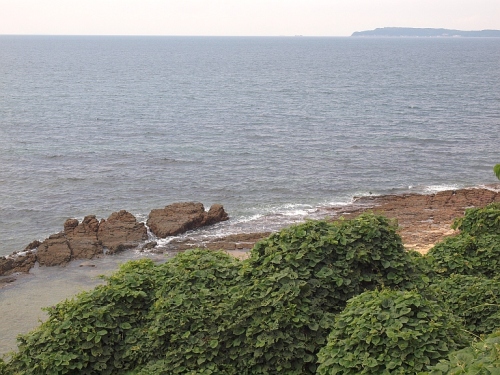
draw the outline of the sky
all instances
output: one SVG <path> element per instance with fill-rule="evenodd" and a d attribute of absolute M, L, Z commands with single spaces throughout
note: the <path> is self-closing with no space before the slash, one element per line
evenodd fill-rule
<path fill-rule="evenodd" d="M 288 36 L 293 35 L 316 36 L 348 36 L 354 32 L 388 26 L 395 27 L 439 27 L 463 30 L 500 29 L 500 0 L 0 0 L 0 34 L 85 35 L 184 35 L 235 36 Z"/>

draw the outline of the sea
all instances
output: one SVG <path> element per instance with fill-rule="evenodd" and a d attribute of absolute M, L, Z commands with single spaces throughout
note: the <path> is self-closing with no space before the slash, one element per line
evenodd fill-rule
<path fill-rule="evenodd" d="M 123 208 L 144 222 L 150 210 L 176 202 L 201 201 L 206 208 L 215 203 L 223 204 L 231 219 L 204 231 L 207 236 L 272 230 L 319 215 L 322 208 L 350 204 L 356 196 L 373 194 L 430 193 L 442 190 L 481 186 L 498 182 L 491 168 L 500 161 L 500 38 L 209 37 L 58 36 L 0 36 L 0 256 L 21 250 L 30 242 L 61 231 L 65 220 L 92 214 L 102 219 Z M 73 292 L 94 285 L 89 276 L 81 276 L 82 269 L 72 265 L 63 271 L 35 269 L 32 277 L 0 291 L 0 338 L 20 320 L 20 309 L 27 313 Z M 140 256 L 133 250 L 107 262 L 123 261 Z M 0 352 L 13 342 L 0 343 Z M 28 307 L 19 308 L 23 297 Z M 74 289 L 70 277 L 76 278 Z"/>

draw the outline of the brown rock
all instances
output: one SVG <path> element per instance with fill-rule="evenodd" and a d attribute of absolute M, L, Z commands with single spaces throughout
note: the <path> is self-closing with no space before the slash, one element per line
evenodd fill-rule
<path fill-rule="evenodd" d="M 40 241 L 36 240 L 34 241 L 33 241 L 29 244 L 26 246 L 25 251 L 33 250 L 37 248 L 38 248 L 38 247 L 41 243 Z"/>
<path fill-rule="evenodd" d="M 29 271 L 34 265 L 36 261 L 36 254 L 30 250 L 37 248 L 40 243 L 39 241 L 34 241 L 27 246 L 24 252 L 15 252 L 8 256 L 4 257 L 0 257 L 0 276 L 9 275 L 18 272 L 28 273 Z"/>
<path fill-rule="evenodd" d="M 50 266 L 63 265 L 71 260 L 71 250 L 68 242 L 63 232 L 51 235 L 38 246 L 37 255 L 37 259 L 40 265 L 45 266 Z"/>
<path fill-rule="evenodd" d="M 213 204 L 210 208 L 208 212 L 205 216 L 203 223 L 203 225 L 211 225 L 224 221 L 228 220 L 229 218 L 222 205 L 218 204 Z"/>
<path fill-rule="evenodd" d="M 13 270 L 14 260 L 10 257 L 0 257 L 0 276 L 7 275 L 8 275 L 14 272 Z"/>
<path fill-rule="evenodd" d="M 106 247 L 111 254 L 120 251 L 138 246 L 143 241 L 147 240 L 147 229 L 144 223 L 139 223 L 133 215 L 125 210 L 123 210 L 114 213 L 113 212 L 107 220 L 101 220 L 97 235 L 98 240 L 102 243 L 102 246 Z"/>
<path fill-rule="evenodd" d="M 67 219 L 64 224 L 64 232 L 66 233 L 70 232 L 79 225 L 79 223 L 78 219 Z"/>
<path fill-rule="evenodd" d="M 214 250 L 250 250 L 255 244 L 258 241 L 269 236 L 272 232 L 258 232 L 256 233 L 246 233 L 234 234 L 222 237 L 214 238 L 208 240 L 202 241 L 190 238 L 184 239 L 175 239 L 169 242 L 164 248 L 169 251 L 182 251 L 190 249 L 200 248 Z"/>
<path fill-rule="evenodd" d="M 99 222 L 93 214 L 85 217 L 81 224 L 75 219 L 68 219 L 64 225 L 64 233 L 69 244 L 71 251 L 72 259 L 90 259 L 103 252 L 103 247 L 99 241 L 98 242 L 97 234 L 99 226 Z"/>
<path fill-rule="evenodd" d="M 36 255 L 32 251 L 28 251 L 23 254 L 19 254 L 16 256 L 14 256 L 13 272 L 19 272 L 28 273 L 29 271 L 34 265 L 37 259 L 36 260 Z"/>
<path fill-rule="evenodd" d="M 158 237 L 163 238 L 180 234 L 190 230 L 196 229 L 203 226 L 217 223 L 229 219 L 222 206 L 217 204 L 212 206 L 208 213 L 205 210 L 203 204 L 195 202 L 185 202 L 183 203 L 176 203 L 169 205 L 162 209 L 155 209 L 150 212 L 147 224 L 152 232 Z"/>
<path fill-rule="evenodd" d="M 474 188 L 467 189 L 443 191 L 428 195 L 411 194 L 368 197 L 359 198 L 355 203 L 356 208 L 347 207 L 345 212 L 339 213 L 346 218 L 356 216 L 367 209 L 391 218 L 397 219 L 399 226 L 399 232 L 406 247 L 425 253 L 444 237 L 456 234 L 450 227 L 455 218 L 462 217 L 466 208 L 475 207 L 482 207 L 493 202 L 500 202 L 500 193 L 494 190 Z"/>
<path fill-rule="evenodd" d="M 157 243 L 156 241 L 152 241 L 150 242 L 149 242 L 142 246 L 141 250 L 150 250 L 154 249 L 157 245 Z"/>

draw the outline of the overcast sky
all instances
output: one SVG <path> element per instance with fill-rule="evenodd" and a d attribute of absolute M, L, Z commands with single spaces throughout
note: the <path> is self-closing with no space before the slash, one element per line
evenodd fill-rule
<path fill-rule="evenodd" d="M 440 27 L 465 30 L 500 29 L 500 0 L 0 0 L 0 34 L 53 34 L 104 35 L 202 35 L 265 36 L 294 35 L 317 36 L 347 36 L 353 32 L 387 26 L 414 27 Z"/>

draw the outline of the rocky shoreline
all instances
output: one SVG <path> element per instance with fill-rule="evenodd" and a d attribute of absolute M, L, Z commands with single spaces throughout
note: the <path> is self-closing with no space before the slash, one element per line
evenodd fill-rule
<path fill-rule="evenodd" d="M 42 242 L 34 241 L 22 251 L 0 258 L 0 285 L 14 281 L 16 273 L 28 272 L 37 262 L 42 266 L 64 265 L 75 259 L 90 259 L 132 248 L 158 253 L 182 251 L 193 248 L 222 249 L 241 256 L 259 240 L 269 235 L 270 232 L 232 234 L 227 236 L 202 240 L 193 238 L 175 239 L 162 246 L 151 240 L 148 230 L 159 239 L 176 235 L 205 226 L 228 220 L 228 216 L 221 205 L 215 204 L 207 212 L 201 203 L 188 202 L 173 204 L 161 209 L 152 210 L 146 223 L 141 223 L 131 214 L 125 211 L 114 212 L 108 219 L 97 220 L 93 215 L 86 216 L 81 222 L 75 219 L 69 219 L 65 222 L 63 231 L 50 236 Z M 465 209 L 472 207 L 480 207 L 492 202 L 500 202 L 500 183 L 481 188 L 472 188 L 443 191 L 432 194 L 407 194 L 359 197 L 354 199 L 353 203 L 347 206 L 325 208 L 324 216 L 329 220 L 336 220 L 341 217 L 352 218 L 366 211 L 371 211 L 398 220 L 399 231 L 406 248 L 425 253 L 436 243 L 445 237 L 456 233 L 450 227 L 454 219 L 463 215 Z"/>
<path fill-rule="evenodd" d="M 73 260 L 82 259 L 91 259 L 108 254 L 113 254 L 129 249 L 140 247 L 145 250 L 155 249 L 156 243 L 149 240 L 148 229 L 158 238 L 163 238 L 227 220 L 228 216 L 221 205 L 215 204 L 206 212 L 202 203 L 190 202 L 172 204 L 162 209 L 155 209 L 151 211 L 147 224 L 137 221 L 136 217 L 124 210 L 113 213 L 106 219 L 97 220 L 96 215 L 88 215 L 81 222 L 76 219 L 69 219 L 65 221 L 63 231 L 52 235 L 42 241 L 33 241 L 23 251 L 15 252 L 10 255 L 0 258 L 0 276 L 7 276 L 19 273 L 27 273 L 37 262 L 41 266 L 62 266 Z M 0 284 L 14 281 L 16 277 L 7 278 L 1 277 Z"/>

